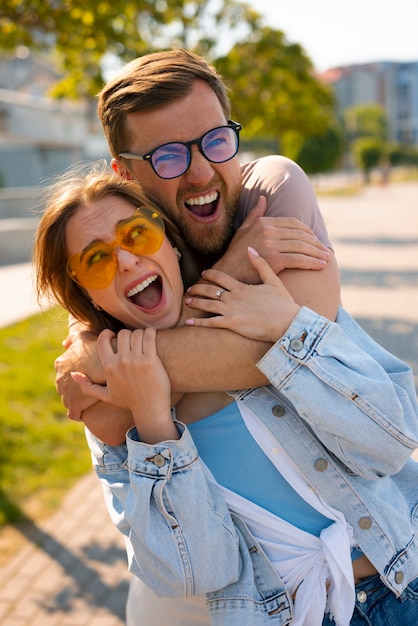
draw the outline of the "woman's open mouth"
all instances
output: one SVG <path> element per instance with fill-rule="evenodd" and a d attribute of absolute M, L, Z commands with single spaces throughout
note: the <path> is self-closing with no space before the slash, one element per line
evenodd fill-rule
<path fill-rule="evenodd" d="M 158 306 L 161 301 L 162 295 L 162 278 L 157 273 L 148 277 L 143 281 L 128 291 L 127 296 L 135 305 L 145 309 L 153 309 Z"/>

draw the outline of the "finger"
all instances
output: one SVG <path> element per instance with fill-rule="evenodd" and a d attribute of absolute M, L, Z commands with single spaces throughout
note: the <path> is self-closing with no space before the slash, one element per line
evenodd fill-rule
<path fill-rule="evenodd" d="M 252 226 L 256 221 L 259 217 L 263 217 L 267 209 L 267 198 L 261 195 L 259 199 L 255 206 L 250 212 L 242 224 L 240 228 L 244 229 Z"/>
<path fill-rule="evenodd" d="M 117 352 L 122 352 L 126 353 L 131 351 L 131 344 L 133 332 L 127 329 L 123 329 L 118 332 L 117 337 Z"/>
<path fill-rule="evenodd" d="M 115 352 L 113 348 L 113 341 L 117 335 L 114 332 L 108 329 L 104 329 L 99 335 L 97 341 L 97 348 L 100 360 L 103 362 L 108 359 L 113 357 Z"/>
<path fill-rule="evenodd" d="M 74 382 L 78 384 L 83 394 L 89 397 L 106 402 L 108 399 L 109 394 L 106 386 L 104 386 L 92 383 L 92 382 L 88 376 L 80 372 L 71 372 L 71 376 Z"/>
<path fill-rule="evenodd" d="M 214 328 L 218 328 L 229 329 L 228 322 L 225 317 L 219 316 L 204 318 L 188 318 L 185 322 L 186 325 L 199 327 Z"/>
<path fill-rule="evenodd" d="M 155 346 L 156 342 L 156 330 L 152 327 L 144 329 L 137 329 L 132 332 L 131 339 L 131 350 L 136 354 L 152 354 L 157 351 Z"/>
<path fill-rule="evenodd" d="M 315 245 L 320 245 L 325 247 L 309 226 L 297 218 L 293 217 L 266 216 L 265 221 L 266 224 L 283 233 L 286 233 L 286 238 L 293 239 L 299 239 L 307 241 L 315 242 Z"/>
<path fill-rule="evenodd" d="M 254 268 L 258 271 L 261 281 L 265 284 L 276 286 L 277 285 L 282 284 L 280 280 L 272 269 L 268 262 L 262 257 L 259 254 L 254 248 L 248 246 L 248 254 L 250 261 Z"/>
<path fill-rule="evenodd" d="M 143 333 L 143 350 L 146 355 L 153 356 L 157 354 L 156 339 L 156 329 L 151 327 L 147 327 Z"/>
<path fill-rule="evenodd" d="M 220 270 L 212 269 L 207 269 L 202 275 L 205 282 L 196 283 L 188 288 L 187 292 L 197 296 L 198 295 L 205 297 L 213 297 L 214 294 L 213 289 L 213 284 L 207 284 L 210 283 L 214 283 L 217 288 L 223 288 L 230 291 L 240 284 L 236 279 Z"/>
<path fill-rule="evenodd" d="M 191 297 L 185 300 L 186 304 L 191 308 L 209 313 L 217 316 L 221 315 L 222 311 L 222 307 L 224 303 L 220 300 L 216 299 L 210 299 L 198 297 L 195 298 Z"/>

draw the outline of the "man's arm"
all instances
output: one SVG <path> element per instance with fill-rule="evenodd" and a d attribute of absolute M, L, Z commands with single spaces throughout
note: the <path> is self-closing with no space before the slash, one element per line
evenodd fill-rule
<path fill-rule="evenodd" d="M 256 369 L 255 364 L 266 351 L 268 346 L 239 337 L 228 331 L 216 332 L 209 330 L 186 328 L 159 331 L 157 340 L 158 352 L 168 372 L 174 391 L 197 391 L 245 388 L 265 384 L 265 380 Z M 257 188 L 262 195 L 269 194 L 267 213 L 271 216 L 280 211 L 281 216 L 292 215 L 296 207 L 301 207 L 298 211 L 298 219 L 315 226 L 326 237 L 326 231 L 317 206 L 315 195 L 306 177 L 300 168 L 286 159 L 277 158 L 281 168 L 277 168 L 277 159 L 272 159 L 271 168 L 259 167 L 257 171 L 257 180 L 261 181 Z M 338 268 L 333 254 L 323 270 L 315 271 L 289 269 L 281 272 L 280 277 L 298 304 L 307 306 L 334 320 L 340 297 Z M 72 347 L 56 361 L 57 377 L 57 388 L 69 410 L 69 417 L 77 417 L 85 406 L 75 385 L 70 379 L 69 372 L 76 369 L 73 365 L 75 359 L 79 360 L 80 370 L 86 373 L 92 380 L 99 381 L 99 359 L 91 357 L 82 365 L 75 346 L 73 351 Z M 245 257 L 248 245 L 252 245 L 269 261 L 269 256 L 261 245 L 254 245 L 246 235 L 241 243 Z M 256 203 L 251 196 L 248 202 Z M 263 183 L 264 172 L 267 183 Z M 251 177 L 245 179 L 252 183 Z M 276 176 L 277 182 L 272 184 Z"/>

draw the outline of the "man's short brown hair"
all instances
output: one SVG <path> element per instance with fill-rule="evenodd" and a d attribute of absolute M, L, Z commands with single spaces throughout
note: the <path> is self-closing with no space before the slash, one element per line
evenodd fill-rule
<path fill-rule="evenodd" d="M 212 88 L 218 98 L 227 120 L 230 116 L 230 104 L 225 84 L 214 67 L 209 65 L 205 59 L 184 49 L 177 49 L 145 55 L 130 62 L 111 80 L 103 88 L 98 97 L 98 113 L 106 135 L 111 155 L 117 159 L 120 152 L 127 150 L 130 146 L 126 137 L 125 124 L 127 114 L 151 109 L 164 105 L 187 96 L 196 80 L 203 80 Z"/>

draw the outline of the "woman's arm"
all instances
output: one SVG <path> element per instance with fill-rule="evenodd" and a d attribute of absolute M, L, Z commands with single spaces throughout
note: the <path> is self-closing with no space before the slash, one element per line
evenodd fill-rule
<path fill-rule="evenodd" d="M 103 486 L 108 509 L 113 522 L 128 540 L 129 568 L 160 596 L 191 596 L 216 590 L 238 580 L 242 566 L 238 535 L 226 505 L 216 486 L 207 481 L 190 434 L 183 424 L 177 423 L 179 441 L 166 441 L 153 445 L 148 445 L 138 441 L 136 428 L 128 433 L 127 446 L 109 447 L 97 440 L 91 433 L 87 433 L 95 470 Z"/>
<path fill-rule="evenodd" d="M 260 274 L 263 284 L 245 285 L 226 274 L 212 270 L 205 273 L 207 285 L 196 285 L 190 288 L 190 305 L 210 313 L 214 317 L 190 319 L 188 323 L 204 327 L 220 328 L 225 327 L 253 338 L 277 342 L 260 361 L 258 367 L 282 395 L 289 399 L 298 414 L 311 428 L 324 445 L 352 471 L 368 479 L 399 472 L 418 444 L 418 411 L 413 376 L 410 368 L 376 343 L 341 308 L 337 319 L 334 323 L 304 307 L 298 307 L 280 280 L 262 258 L 252 251 L 249 258 Z M 215 296 L 220 286 L 223 290 L 220 298 Z M 282 323 L 289 327 L 283 332 Z"/>

